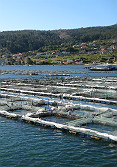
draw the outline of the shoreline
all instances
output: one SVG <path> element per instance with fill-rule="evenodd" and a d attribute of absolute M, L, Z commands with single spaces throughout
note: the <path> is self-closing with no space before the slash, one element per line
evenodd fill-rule
<path fill-rule="evenodd" d="M 43 65 L 0 65 L 0 67 L 13 66 L 17 66 L 15 67 L 22 66 L 28 66 L 26 67 L 31 66 L 69 66 L 70 65 L 77 66 L 81 65 L 79 66 L 84 65 L 99 65 L 103 64 L 112 65 L 117 65 L 117 63 L 112 64 L 104 63 L 98 63 L 94 64 L 90 63 L 92 64 L 88 63 L 90 64 L 57 64 Z"/>

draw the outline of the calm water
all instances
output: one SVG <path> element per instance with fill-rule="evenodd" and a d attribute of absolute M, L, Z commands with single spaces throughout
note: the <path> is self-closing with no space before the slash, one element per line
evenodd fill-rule
<path fill-rule="evenodd" d="M 45 70 L 52 71 L 50 70 L 59 71 L 86 71 L 86 73 L 84 74 L 71 74 L 71 76 L 81 76 L 79 77 L 86 76 L 84 77 L 93 76 L 97 76 L 97 77 L 101 75 L 102 77 L 109 76 L 117 76 L 117 70 L 115 71 L 110 72 L 112 73 L 108 72 L 110 73 L 101 72 L 103 73 L 96 73 L 96 72 L 94 73 L 90 71 L 91 70 L 84 68 L 86 67 L 93 66 L 95 65 L 58 65 L 54 66 L 52 65 L 48 66 L 44 65 L 46 66 L 0 66 L 0 70 L 43 70 L 47 71 Z M 1 79 L 10 78 L 18 78 L 16 77 L 23 78 L 27 78 L 25 77 L 32 78 L 38 78 L 42 76 L 43 75 L 36 76 L 38 75 L 30 75 L 32 76 L 28 75 L 27 76 L 25 75 L 17 75 L 11 74 L 7 74 L 5 75 L 1 75 L 0 77 Z M 48 74 L 47 72 L 46 74 Z"/>
<path fill-rule="evenodd" d="M 62 133 L 61 131 L 52 129 L 45 129 L 41 127 L 23 123 L 4 118 L 0 118 L 0 166 L 3 167 L 27 167 L 25 166 L 32 167 L 47 167 L 48 165 L 52 167 L 65 167 L 63 166 L 69 167 L 73 166 L 78 167 L 92 166 L 101 167 L 105 166 L 111 167 L 109 166 L 115 167 L 117 163 L 116 160 L 116 145 L 112 143 L 107 142 L 95 141 L 81 137 L 68 134 L 69 133 Z"/>
<path fill-rule="evenodd" d="M 79 69 L 81 70 L 79 71 L 85 71 L 88 69 L 84 69 L 84 65 L 58 65 L 54 66 L 52 65 L 46 66 L 47 65 L 43 66 L 0 66 L 0 69 L 7 70 L 5 69 L 14 70 L 62 70 L 60 71 L 65 70 L 71 71 L 69 70 L 76 71 Z"/>
<path fill-rule="evenodd" d="M 58 130 L 54 129 L 47 129 L 42 127 L 19 122 L 13 120 L 0 117 L 0 167 L 45 167 L 49 166 L 52 167 L 83 167 L 114 167 L 117 165 L 117 144 L 111 143 L 108 141 L 97 141 L 89 139 L 85 137 L 78 136 L 72 135 L 68 133 L 64 133 Z M 32 66 L 26 67 L 22 67 L 27 69 L 28 68 L 32 70 L 36 69 L 37 70 L 45 70 L 49 69 L 52 70 L 56 70 L 55 67 L 59 70 L 68 70 L 69 67 L 75 70 L 78 66 L 42 66 L 36 67 Z M 20 67 L 0 67 L 0 69 L 23 69 Z M 16 76 L 19 77 L 21 76 Z"/>

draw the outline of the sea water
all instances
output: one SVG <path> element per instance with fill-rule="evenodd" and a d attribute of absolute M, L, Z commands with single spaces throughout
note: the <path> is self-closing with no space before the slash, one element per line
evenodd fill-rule
<path fill-rule="evenodd" d="M 0 118 L 0 166 L 3 167 L 47 167 L 45 166 L 59 167 L 70 166 L 81 167 L 95 166 L 99 167 L 108 166 L 113 166 L 113 167 L 117 165 L 116 154 L 116 144 L 105 141 L 97 141 L 85 138 L 85 137 L 70 135 L 72 134 L 64 133 L 55 129 L 47 129 L 42 127 L 19 122 L 4 118 Z"/>

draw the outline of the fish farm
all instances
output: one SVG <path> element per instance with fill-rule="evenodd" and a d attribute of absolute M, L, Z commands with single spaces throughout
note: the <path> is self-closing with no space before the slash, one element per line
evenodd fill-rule
<path fill-rule="evenodd" d="M 82 135 L 93 140 L 109 140 L 117 143 L 117 77 L 112 77 L 108 76 L 104 77 L 96 77 L 86 76 L 82 77 L 76 76 L 71 76 L 68 71 L 62 71 L 58 73 L 51 72 L 43 71 L 46 75 L 42 75 L 42 71 L 25 71 L 1 70 L 0 75 L 8 74 L 27 75 L 39 75 L 39 78 L 16 78 L 12 79 L 10 78 L 4 79 L 0 79 L 0 116 L 15 120 L 33 124 L 37 126 L 43 126 L 43 128 L 56 128 L 62 131 L 76 135 Z M 75 71 L 71 73 L 85 73 L 85 71 Z"/>

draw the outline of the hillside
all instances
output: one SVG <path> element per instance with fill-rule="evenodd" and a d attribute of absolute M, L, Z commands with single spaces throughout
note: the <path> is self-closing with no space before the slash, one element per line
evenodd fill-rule
<path fill-rule="evenodd" d="M 116 37 L 117 29 L 116 31 L 117 26 L 115 25 L 111 26 L 99 27 L 92 27 L 75 29 L 61 30 L 44 31 L 34 30 L 13 31 L 0 32 L 0 51 L 3 50 L 7 51 L 9 53 L 19 53 L 36 50 L 40 49 L 40 52 L 43 47 L 47 47 L 50 48 L 54 46 L 58 48 L 59 47 L 60 48 L 62 44 L 65 45 L 69 46 L 73 45 L 77 42 L 90 42 L 96 40 L 100 40 L 113 39 Z"/>

